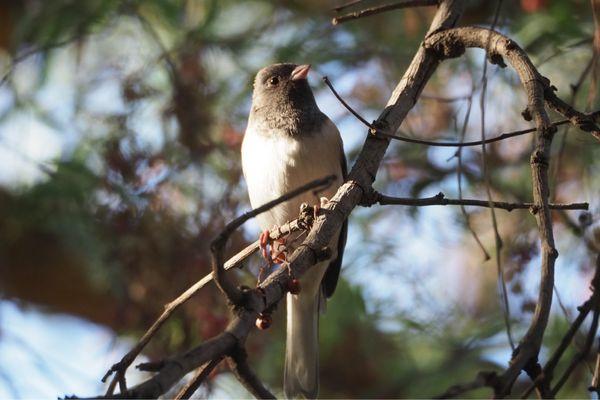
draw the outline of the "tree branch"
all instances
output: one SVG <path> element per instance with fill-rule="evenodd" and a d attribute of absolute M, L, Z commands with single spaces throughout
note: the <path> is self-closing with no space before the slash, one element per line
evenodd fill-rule
<path fill-rule="evenodd" d="M 212 259 L 212 270 L 216 285 L 226 297 L 231 304 L 238 306 L 242 304 L 242 291 L 237 288 L 228 278 L 225 273 L 223 254 L 224 248 L 231 234 L 247 221 L 268 210 L 309 190 L 321 190 L 330 186 L 335 180 L 335 176 L 331 175 L 308 183 L 265 204 L 257 208 L 247 212 L 229 223 L 213 241 L 211 245 Z"/>
<path fill-rule="evenodd" d="M 527 398 L 536 385 L 543 384 L 548 386 L 552 380 L 555 368 L 580 328 L 586 318 L 592 310 L 598 310 L 600 305 L 600 255 L 598 255 L 596 262 L 596 268 L 591 283 L 592 294 L 588 300 L 578 307 L 579 314 L 571 324 L 568 330 L 562 338 L 560 343 L 545 365 L 542 372 L 528 389 L 522 394 L 521 398 Z M 583 348 L 579 354 L 583 353 Z"/>
<path fill-rule="evenodd" d="M 232 354 L 227 359 L 228 364 L 235 375 L 248 391 L 258 399 L 275 399 L 276 397 L 267 389 L 264 386 L 248 365 L 246 352 L 243 348 L 239 347 L 232 352 Z"/>
<path fill-rule="evenodd" d="M 376 203 L 382 205 L 398 205 L 415 206 L 419 207 L 428 206 L 440 205 L 444 206 L 449 205 L 461 205 L 465 206 L 492 207 L 505 210 L 510 212 L 515 209 L 530 209 L 535 214 L 537 209 L 535 203 L 517 203 L 501 202 L 495 201 L 490 203 L 488 200 L 464 199 L 452 199 L 446 198 L 444 194 L 440 192 L 437 195 L 425 198 L 410 198 L 394 197 L 388 196 L 375 192 L 371 203 L 366 203 L 365 206 L 370 206 Z M 569 204 L 549 204 L 550 209 L 575 210 L 586 210 L 590 207 L 588 203 L 571 203 Z"/>
<path fill-rule="evenodd" d="M 537 357 L 548 320 L 552 299 L 552 292 L 554 281 L 554 263 L 559 254 L 555 248 L 548 200 L 549 188 L 547 172 L 552 138 L 556 129 L 551 123 L 544 107 L 544 95 L 548 84 L 535 68 L 524 51 L 516 43 L 497 32 L 481 28 L 470 27 L 453 29 L 434 34 L 426 40 L 425 47 L 443 59 L 457 57 L 463 54 L 467 47 L 487 48 L 490 62 L 505 67 L 504 57 L 517 72 L 528 98 L 528 108 L 526 114 L 534 119 L 537 130 L 536 145 L 531 157 L 533 192 L 533 198 L 536 210 L 535 214 L 542 245 L 541 281 L 538 300 L 531 324 L 514 353 L 508 368 L 500 378 L 501 384 L 495 391 L 496 396 L 503 397 L 510 393 L 513 384 L 521 370 L 527 370 L 537 364 Z"/>
<path fill-rule="evenodd" d="M 189 399 L 197 390 L 203 382 L 210 374 L 215 367 L 222 361 L 222 358 L 218 358 L 213 360 L 212 360 L 198 369 L 195 375 L 180 391 L 174 398 L 174 400 L 178 400 Z"/>
<path fill-rule="evenodd" d="M 335 25 L 345 22 L 386 12 L 398 9 L 415 7 L 432 6 L 438 5 L 439 0 L 404 0 L 397 3 L 389 4 L 381 6 L 369 8 L 332 18 L 332 24 Z M 343 5 L 340 9 L 348 7 Z"/>
<path fill-rule="evenodd" d="M 538 128 L 530 128 L 502 133 L 494 137 L 488 139 L 472 141 L 451 142 L 426 140 L 408 137 L 389 132 L 375 126 L 367 121 L 345 101 L 337 91 L 327 76 L 323 76 L 323 82 L 327 85 L 334 95 L 347 110 L 366 126 L 370 128 L 370 133 L 374 135 L 405 142 L 425 145 L 437 147 L 470 147 L 497 142 L 513 137 L 519 136 L 530 133 L 536 132 Z M 576 124 L 574 121 L 579 121 L 576 126 L 585 131 L 581 126 L 588 128 L 588 126 L 583 124 L 581 120 L 593 123 L 600 115 L 600 111 L 596 111 L 587 115 L 580 113 L 577 117 L 573 117 L 553 122 L 552 125 L 556 127 L 570 123 Z"/>

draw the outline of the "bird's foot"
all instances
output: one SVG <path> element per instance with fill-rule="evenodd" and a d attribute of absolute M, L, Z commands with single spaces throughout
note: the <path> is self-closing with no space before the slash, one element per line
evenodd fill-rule
<path fill-rule="evenodd" d="M 268 261 L 270 260 L 269 252 L 269 248 L 271 245 L 272 241 L 270 237 L 270 232 L 269 230 L 265 230 L 260 234 L 259 239 L 259 245 L 261 252 L 262 256 Z"/>
<path fill-rule="evenodd" d="M 272 240 L 270 237 L 270 230 L 264 230 L 259 237 L 259 244 L 262 256 L 271 265 L 274 263 L 283 263 L 287 261 L 287 256 L 286 239 L 282 238 L 277 240 Z"/>

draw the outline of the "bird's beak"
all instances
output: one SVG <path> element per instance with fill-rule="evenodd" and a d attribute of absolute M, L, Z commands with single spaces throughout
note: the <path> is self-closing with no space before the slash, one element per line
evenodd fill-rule
<path fill-rule="evenodd" d="M 295 80 L 306 79 L 310 69 L 311 65 L 310 64 L 306 64 L 304 65 L 300 65 L 298 66 L 292 71 L 291 76 L 291 80 Z"/>

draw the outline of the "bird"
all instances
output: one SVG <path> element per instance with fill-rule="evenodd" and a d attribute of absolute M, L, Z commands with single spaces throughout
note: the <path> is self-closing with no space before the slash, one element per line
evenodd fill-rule
<path fill-rule="evenodd" d="M 335 176 L 334 184 L 318 194 L 307 192 L 268 210 L 256 217 L 261 229 L 266 230 L 298 217 L 301 203 L 319 206 L 321 202 L 331 198 L 346 178 L 347 170 L 341 135 L 335 125 L 319 108 L 307 79 L 311 66 L 307 64 L 279 63 L 262 68 L 255 76 L 251 108 L 241 150 L 243 175 L 246 180 L 251 206 L 255 208 L 311 181 L 331 175 Z M 347 220 L 329 245 L 332 257 L 311 267 L 299 280 L 301 290 L 298 294 L 287 293 L 286 344 L 284 375 L 284 393 L 287 398 L 317 398 L 319 385 L 319 363 L 318 336 L 319 314 L 328 298 L 334 294 L 340 272 L 347 233 Z M 290 254 L 302 242 L 300 238 L 292 241 L 288 240 L 285 245 Z"/>

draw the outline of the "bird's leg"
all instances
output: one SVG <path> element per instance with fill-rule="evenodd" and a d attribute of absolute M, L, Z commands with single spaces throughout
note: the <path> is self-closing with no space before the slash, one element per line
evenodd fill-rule
<path fill-rule="evenodd" d="M 287 256 L 286 239 L 282 238 L 277 240 L 271 240 L 269 230 L 265 230 L 260 234 L 259 240 L 261 251 L 262 256 L 266 259 L 270 266 L 274 263 L 281 263 L 287 260 Z M 278 227 L 273 227 L 272 230 L 276 229 Z"/>
<path fill-rule="evenodd" d="M 259 239 L 259 244 L 261 251 L 262 256 L 264 257 L 269 263 L 271 258 L 269 252 L 269 247 L 271 247 L 272 241 L 270 238 L 270 232 L 269 230 L 265 230 L 260 234 Z"/>

